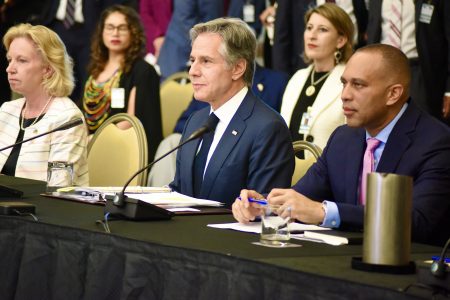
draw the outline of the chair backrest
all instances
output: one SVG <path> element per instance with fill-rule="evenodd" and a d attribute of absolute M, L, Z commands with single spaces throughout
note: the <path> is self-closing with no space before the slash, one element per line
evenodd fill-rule
<path fill-rule="evenodd" d="M 189 76 L 187 72 L 179 72 L 168 77 L 161 85 L 160 91 L 162 120 L 163 133 L 163 137 L 166 137 L 172 133 L 178 119 L 182 113 L 187 107 L 191 101 L 193 96 L 193 89 L 192 84 L 189 79 Z"/>
<path fill-rule="evenodd" d="M 294 153 L 299 153 L 297 152 L 305 150 L 305 159 L 300 159 L 296 157 L 295 160 L 295 169 L 292 178 L 292 185 L 294 185 L 300 178 L 304 176 L 304 175 L 312 164 L 319 158 L 322 153 L 320 147 L 310 142 L 301 140 L 303 141 L 297 141 L 293 142 Z M 311 153 L 313 155 L 307 155 L 307 151 Z"/>
<path fill-rule="evenodd" d="M 126 113 L 119 113 L 108 118 L 97 130 L 88 145 L 88 161 L 90 182 L 90 186 L 122 186 L 138 170 L 147 165 L 148 155 L 147 140 L 143 126 L 139 119 Z M 146 182 L 147 172 L 142 172 L 129 184 L 145 186 Z M 126 121 L 132 126 L 127 129 L 121 129 L 115 124 Z"/>

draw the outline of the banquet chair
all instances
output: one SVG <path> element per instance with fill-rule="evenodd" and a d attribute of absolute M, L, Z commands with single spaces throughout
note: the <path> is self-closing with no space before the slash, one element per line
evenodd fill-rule
<path fill-rule="evenodd" d="M 294 141 L 293 144 L 294 153 L 297 153 L 301 151 L 305 151 L 304 159 L 300 159 L 295 156 L 295 169 L 292 178 L 292 185 L 294 185 L 300 178 L 304 176 L 304 175 L 312 164 L 319 158 L 322 153 L 322 151 L 320 147 L 310 142 L 301 140 L 299 141 Z"/>
<path fill-rule="evenodd" d="M 124 113 L 119 113 L 108 118 L 96 131 L 88 145 L 88 162 L 90 182 L 90 186 L 123 186 L 130 177 L 138 170 L 147 165 L 148 156 L 147 139 L 142 123 L 134 116 Z M 143 172 L 136 177 L 129 185 L 135 185 L 145 186 L 147 179 L 147 172 Z M 126 121 L 132 126 L 127 129 L 121 129 L 115 124 Z"/>
<path fill-rule="evenodd" d="M 189 79 L 189 76 L 187 72 L 178 72 L 168 77 L 161 85 L 160 92 L 163 135 L 164 138 L 173 133 L 176 123 L 182 112 L 186 109 L 193 97 L 193 89 L 192 84 Z"/>

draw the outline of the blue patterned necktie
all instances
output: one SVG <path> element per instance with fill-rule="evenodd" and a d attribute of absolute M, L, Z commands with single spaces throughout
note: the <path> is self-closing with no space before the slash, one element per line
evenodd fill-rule
<path fill-rule="evenodd" d="M 199 197 L 200 195 L 203 179 L 204 171 L 208 155 L 214 136 L 214 129 L 204 135 L 203 138 L 200 150 L 197 154 L 194 161 L 193 180 L 194 178 L 194 197 Z M 215 129 L 219 121 L 219 119 L 213 112 L 209 117 L 208 123 L 212 124 L 211 128 Z"/>

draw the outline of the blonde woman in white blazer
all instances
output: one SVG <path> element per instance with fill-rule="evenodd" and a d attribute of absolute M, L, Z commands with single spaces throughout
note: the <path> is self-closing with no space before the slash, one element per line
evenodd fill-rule
<path fill-rule="evenodd" d="M 12 90 L 22 95 L 23 98 L 4 103 L 0 109 L 0 148 L 10 145 L 51 130 L 73 119 L 82 118 L 82 113 L 78 108 L 67 96 L 72 92 L 74 85 L 72 63 L 67 53 L 64 45 L 56 33 L 43 26 L 33 26 L 29 24 L 20 24 L 9 29 L 3 38 L 3 42 L 6 48 L 8 64 L 7 71 L 9 83 Z M 62 131 L 58 131 L 4 151 L 0 152 L 0 169 L 2 174 L 46 181 L 47 177 L 47 165 L 49 161 L 65 161 L 73 163 L 74 169 L 74 176 L 73 185 L 88 185 L 87 148 L 87 129 L 85 124 Z"/>
<path fill-rule="evenodd" d="M 335 128 L 345 123 L 341 99 L 342 84 L 340 79 L 345 67 L 345 63 L 353 52 L 352 45 L 354 30 L 353 24 L 349 16 L 340 8 L 334 4 L 325 4 L 309 10 L 305 15 L 305 27 L 304 38 L 305 50 L 304 55 L 305 61 L 309 62 L 310 66 L 296 72 L 290 80 L 284 93 L 281 108 L 281 114 L 290 129 L 293 140 L 303 139 L 313 142 L 323 149 Z"/>

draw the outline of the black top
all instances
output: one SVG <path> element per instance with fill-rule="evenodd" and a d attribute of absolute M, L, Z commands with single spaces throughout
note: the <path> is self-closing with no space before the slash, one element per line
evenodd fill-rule
<path fill-rule="evenodd" d="M 306 81 L 295 106 L 292 114 L 290 123 L 289 128 L 291 135 L 293 141 L 302 140 L 304 139 L 303 134 L 300 134 L 299 131 L 301 121 L 303 113 L 307 112 L 307 107 L 312 106 L 320 90 L 326 79 L 322 81 L 315 85 L 315 92 L 310 96 L 306 96 L 306 90 L 311 84 L 311 79 L 309 74 L 307 81 Z M 319 79 L 328 72 L 315 72 L 315 80 Z"/>
<path fill-rule="evenodd" d="M 1 172 L 2 174 L 6 175 L 15 176 L 15 172 L 18 159 L 21 149 L 22 144 L 18 144 L 13 147 L 11 151 L 9 156 L 6 161 Z M 23 141 L 24 134 L 24 130 L 20 128 L 15 144 L 19 143 Z M 24 119 L 23 122 L 23 127 L 26 128 L 32 124 L 33 124 L 36 119 L 36 118 L 31 118 L 33 119 Z M 41 119 L 42 119 L 45 114 L 40 115 L 42 116 L 37 117 L 38 120 L 35 122 L 37 122 Z M 19 120 L 19 124 L 21 124 L 22 120 L 22 115 L 21 113 Z"/>
<path fill-rule="evenodd" d="M 130 72 L 122 74 L 120 81 L 119 86 L 125 89 L 125 98 L 126 104 L 124 109 L 112 109 L 111 115 L 121 112 L 126 112 L 128 104 L 129 95 L 133 87 L 136 87 L 135 108 L 135 115 L 142 123 L 145 130 L 148 142 L 148 147 L 149 161 L 153 160 L 158 146 L 162 139 L 162 126 L 160 102 L 160 79 L 154 68 L 143 59 L 138 59 L 133 65 Z"/>

